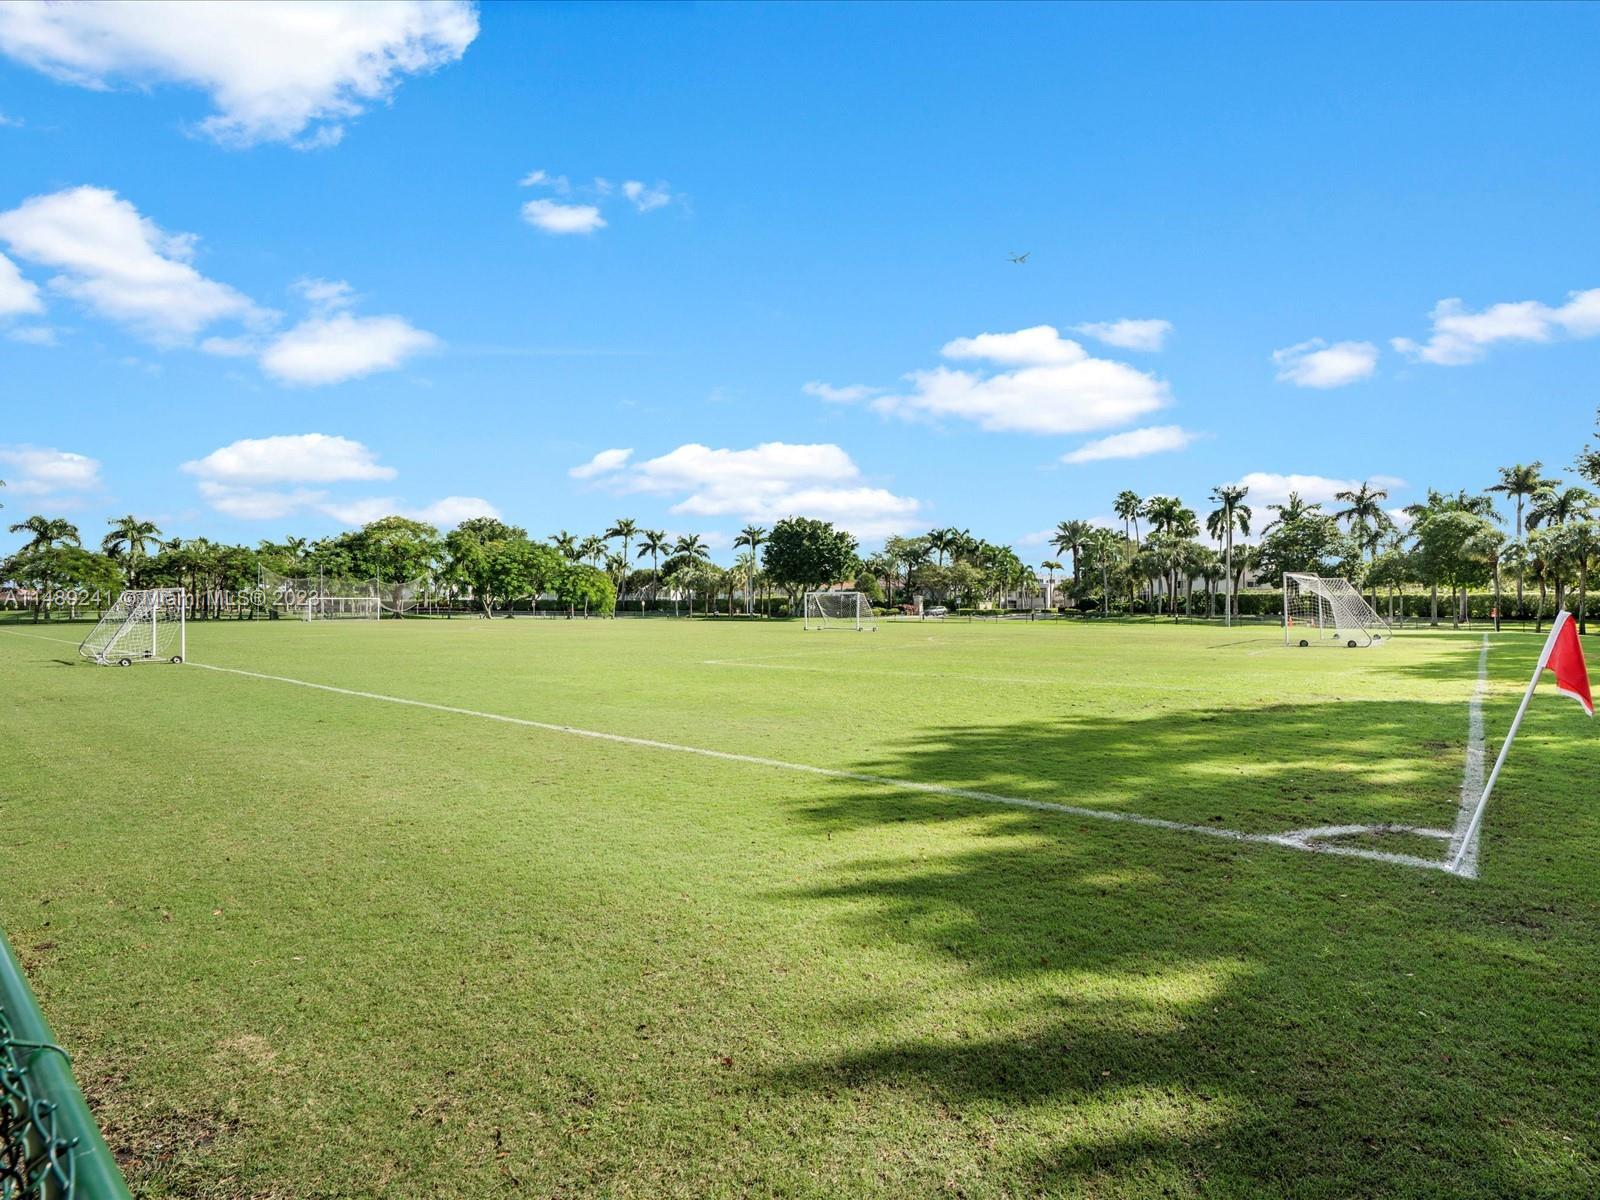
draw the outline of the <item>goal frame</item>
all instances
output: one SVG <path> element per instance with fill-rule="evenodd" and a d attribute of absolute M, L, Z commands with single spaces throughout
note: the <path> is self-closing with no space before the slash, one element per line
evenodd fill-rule
<path fill-rule="evenodd" d="M 180 665 L 186 658 L 186 621 L 188 594 L 182 586 L 169 588 L 125 589 L 79 645 L 79 655 L 98 665 L 130 666 L 136 663 L 168 662 Z"/>
<path fill-rule="evenodd" d="M 1303 572 L 1286 572 L 1282 578 L 1284 646 L 1306 647 L 1337 644 L 1349 648 L 1364 648 L 1379 644 L 1392 634 L 1390 626 L 1367 602 L 1348 580 L 1338 577 L 1325 577 Z"/>
<path fill-rule="evenodd" d="M 876 630 L 876 621 L 870 601 L 861 591 L 809 591 L 803 594 L 803 627 L 805 631 L 846 630 L 856 632 L 872 632 Z M 844 601 L 854 599 L 853 612 L 848 615 L 842 609 L 834 614 L 828 614 L 826 601 Z"/>

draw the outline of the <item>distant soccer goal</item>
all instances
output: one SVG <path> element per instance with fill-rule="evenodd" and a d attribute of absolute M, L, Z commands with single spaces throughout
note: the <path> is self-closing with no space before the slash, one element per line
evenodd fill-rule
<path fill-rule="evenodd" d="M 865 594 L 855 591 L 826 591 L 822 592 L 807 592 L 804 597 L 804 629 L 809 630 L 836 630 L 873 631 L 876 627 L 872 606 Z"/>
<path fill-rule="evenodd" d="M 370 595 L 315 595 L 307 597 L 300 615 L 304 621 L 341 619 L 346 620 L 376 620 L 380 618 L 382 607 L 379 597 Z"/>
<path fill-rule="evenodd" d="M 1390 627 L 1346 579 L 1287 572 L 1284 577 L 1284 626 L 1285 644 L 1303 647 L 1335 644 L 1353 648 L 1370 646 L 1391 634 Z"/>
<path fill-rule="evenodd" d="M 182 663 L 186 650 L 186 591 L 182 588 L 125 590 L 79 646 L 80 655 L 100 665 L 128 666 L 135 663 L 160 662 Z"/>

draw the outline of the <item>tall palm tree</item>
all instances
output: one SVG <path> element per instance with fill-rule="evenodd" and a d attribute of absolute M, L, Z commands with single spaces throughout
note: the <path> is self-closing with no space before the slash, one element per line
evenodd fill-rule
<path fill-rule="evenodd" d="M 752 524 L 744 527 L 734 539 L 733 543 L 735 547 L 747 547 L 749 551 L 749 560 L 746 577 L 747 597 L 747 613 L 753 614 L 755 559 L 757 549 L 767 541 L 767 530 L 763 527 Z"/>
<path fill-rule="evenodd" d="M 51 519 L 40 515 L 33 515 L 21 522 L 10 526 L 9 533 L 32 533 L 32 539 L 24 546 L 23 550 L 49 549 L 60 543 L 76 546 L 81 545 L 77 526 L 62 518 Z"/>
<path fill-rule="evenodd" d="M 1520 543 L 1524 535 L 1524 501 L 1547 488 L 1555 488 L 1559 483 L 1559 479 L 1542 477 L 1542 462 L 1535 460 L 1528 464 L 1516 464 L 1498 469 L 1500 482 L 1487 489 L 1505 495 L 1515 500 L 1515 538 Z M 1517 577 L 1517 607 L 1519 618 L 1524 614 L 1524 567 L 1519 566 Z"/>
<path fill-rule="evenodd" d="M 962 532 L 952 527 L 932 530 L 925 536 L 930 550 L 936 554 L 938 566 L 944 566 L 946 554 L 953 554 L 962 543 Z"/>
<path fill-rule="evenodd" d="M 563 529 L 551 536 L 549 540 L 564 559 L 570 562 L 576 562 L 579 557 L 578 541 L 574 535 Z"/>
<path fill-rule="evenodd" d="M 139 566 L 147 554 L 149 544 L 159 544 L 162 533 L 154 523 L 141 520 L 131 514 L 123 517 L 109 520 L 112 529 L 103 540 L 101 551 L 124 562 L 131 585 L 136 579 Z"/>
<path fill-rule="evenodd" d="M 1306 502 L 1298 492 L 1291 491 L 1283 504 L 1268 505 L 1267 510 L 1276 514 L 1275 518 L 1262 528 L 1263 535 L 1283 524 L 1303 519 L 1321 511 L 1321 502 Z"/>
<path fill-rule="evenodd" d="M 615 521 L 606 531 L 604 535 L 605 539 L 620 539 L 622 543 L 621 560 L 623 564 L 622 573 L 618 583 L 619 605 L 626 581 L 626 574 L 630 560 L 629 554 L 633 538 L 637 536 L 639 531 L 636 521 L 630 518 L 622 518 Z M 641 595 L 641 611 L 642 611 L 643 599 Z"/>
<path fill-rule="evenodd" d="M 1073 519 L 1060 522 L 1049 543 L 1060 553 L 1072 555 L 1073 582 L 1074 590 L 1078 587 L 1081 578 L 1080 561 L 1082 544 L 1093 528 L 1087 521 Z"/>
<path fill-rule="evenodd" d="M 1225 597 L 1225 623 L 1230 625 L 1235 607 L 1232 564 L 1234 531 L 1237 527 L 1244 536 L 1248 536 L 1250 522 L 1253 517 L 1252 509 L 1242 503 L 1248 493 L 1248 487 L 1236 484 L 1223 484 L 1213 488 L 1210 499 L 1220 506 L 1209 514 L 1207 520 L 1207 532 L 1216 540 L 1225 541 L 1225 577 L 1228 585 Z"/>
<path fill-rule="evenodd" d="M 648 553 L 652 563 L 652 600 L 659 589 L 660 583 L 659 561 L 661 554 L 670 552 L 670 545 L 665 531 L 646 529 L 640 532 L 640 549 L 637 557 L 642 558 Z M 641 611 L 643 611 L 643 602 L 641 598 Z"/>
<path fill-rule="evenodd" d="M 600 535 L 589 535 L 581 540 L 577 547 L 578 558 L 588 559 L 591 565 L 598 567 L 602 558 L 606 552 L 606 542 Z"/>
<path fill-rule="evenodd" d="M 1043 560 L 1039 567 L 1047 572 L 1050 595 L 1053 602 L 1056 571 L 1063 570 L 1063 564 L 1056 560 Z"/>
<path fill-rule="evenodd" d="M 1124 535 L 1128 535 L 1130 522 L 1132 527 L 1132 542 L 1136 548 L 1140 541 L 1138 526 L 1138 519 L 1143 511 L 1143 499 L 1131 490 L 1123 490 L 1117 496 L 1113 506 L 1114 513 L 1124 521 Z"/>
<path fill-rule="evenodd" d="M 692 581 L 698 579 L 703 565 L 709 560 L 709 552 L 700 535 L 692 534 L 677 538 L 672 548 L 673 556 L 685 559 L 685 566 L 679 571 L 680 575 Z M 689 608 L 689 616 L 693 616 L 693 589 L 691 581 Z"/>
<path fill-rule="evenodd" d="M 1150 522 L 1154 533 L 1166 535 L 1170 538 L 1181 538 L 1192 535 L 1180 533 L 1178 527 L 1183 522 L 1183 514 L 1188 513 L 1192 522 L 1193 515 L 1177 497 L 1158 495 L 1148 499 L 1144 506 L 1144 513 Z M 1167 579 L 1171 611 L 1176 617 L 1177 605 L 1177 556 L 1175 552 L 1164 550 L 1161 557 L 1167 566 Z"/>
<path fill-rule="evenodd" d="M 1344 520 L 1350 533 L 1360 548 L 1369 552 L 1370 560 L 1375 561 L 1384 533 L 1392 524 L 1392 520 L 1382 506 L 1382 501 L 1388 498 L 1388 492 L 1363 481 L 1357 487 L 1336 492 L 1335 499 L 1345 503 L 1346 507 L 1333 514 L 1335 521 Z M 1372 607 L 1378 607 L 1375 585 L 1371 594 Z"/>

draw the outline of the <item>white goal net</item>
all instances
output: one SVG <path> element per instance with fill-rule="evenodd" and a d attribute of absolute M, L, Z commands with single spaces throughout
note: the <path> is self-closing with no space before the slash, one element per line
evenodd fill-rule
<path fill-rule="evenodd" d="M 1286 645 L 1309 646 L 1335 644 L 1350 647 L 1369 646 L 1390 634 L 1390 628 L 1347 579 L 1289 573 L 1284 575 L 1284 629 Z"/>
<path fill-rule="evenodd" d="M 872 606 L 865 594 L 855 591 L 828 591 L 824 592 L 807 592 L 804 597 L 804 629 L 809 630 L 837 630 L 870 631 L 876 629 Z"/>
<path fill-rule="evenodd" d="M 186 650 L 186 593 L 184 588 L 125 590 L 79 646 L 80 655 L 98 664 L 127 666 L 136 663 L 168 661 L 181 664 Z"/>
<path fill-rule="evenodd" d="M 379 597 L 367 595 L 323 595 L 308 597 L 301 613 L 302 620 L 359 619 L 379 620 L 382 608 Z"/>

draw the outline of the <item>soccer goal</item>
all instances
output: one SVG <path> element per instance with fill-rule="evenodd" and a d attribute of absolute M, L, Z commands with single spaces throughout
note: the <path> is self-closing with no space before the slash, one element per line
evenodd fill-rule
<path fill-rule="evenodd" d="M 865 595 L 857 591 L 825 591 L 821 592 L 807 592 L 804 597 L 804 629 L 809 630 L 835 630 L 874 631 L 876 627 L 872 606 Z"/>
<path fill-rule="evenodd" d="M 125 590 L 79 646 L 80 655 L 100 665 L 130 666 L 134 663 L 167 661 L 181 664 L 186 652 L 186 593 L 184 588 Z"/>
<path fill-rule="evenodd" d="M 382 604 L 378 596 L 346 595 L 314 595 L 307 597 L 301 615 L 303 620 L 364 619 L 373 620 L 380 619 Z"/>
<path fill-rule="evenodd" d="M 1287 572 L 1284 577 L 1284 633 L 1286 645 L 1308 646 L 1338 644 L 1353 648 L 1370 646 L 1392 633 L 1390 627 L 1346 579 Z"/>

